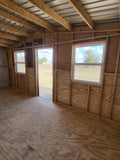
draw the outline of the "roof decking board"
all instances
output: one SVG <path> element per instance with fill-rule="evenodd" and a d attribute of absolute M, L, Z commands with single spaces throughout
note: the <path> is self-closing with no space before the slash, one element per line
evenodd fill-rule
<path fill-rule="evenodd" d="M 118 19 L 119 11 L 119 0 L 101 0 L 103 1 L 97 0 L 92 0 L 92 2 L 91 2 L 88 0 L 82 0 L 84 6 L 87 10 L 90 15 L 92 16 L 93 20 L 97 20 L 96 19 L 101 21 L 105 19 L 104 17 L 105 16 L 107 16 L 108 20 L 110 20 L 115 17 L 110 13 L 116 14 L 116 19 Z M 42 0 L 53 9 L 59 13 L 57 14 L 59 14 L 67 20 L 70 21 L 71 24 L 77 23 L 78 23 L 78 19 L 80 20 L 79 23 L 84 22 L 71 5 L 67 0 Z M 38 8 L 34 6 L 26 0 L 23 1 L 11 0 L 18 4 L 22 7 L 34 14 L 41 18 L 42 18 L 50 23 L 58 26 L 59 24 L 56 22 L 50 17 L 42 11 L 38 9 Z M 106 15 L 102 16 L 100 12 L 103 12 L 103 11 L 100 10 L 104 10 L 104 14 Z M 101 17 L 103 17 L 104 18 L 102 19 Z M 76 19 L 76 23 L 75 21 Z M 72 19 L 73 18 L 75 19 Z M 74 20 L 74 23 L 73 22 Z"/>

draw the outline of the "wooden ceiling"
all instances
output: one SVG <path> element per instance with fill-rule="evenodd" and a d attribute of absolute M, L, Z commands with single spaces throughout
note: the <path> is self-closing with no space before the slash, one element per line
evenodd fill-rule
<path fill-rule="evenodd" d="M 46 30 L 52 31 L 53 32 L 57 32 L 58 28 L 64 28 L 65 30 L 72 31 L 74 26 L 87 25 L 90 29 L 91 31 L 102 30 L 120 30 L 120 0 L 102 0 L 104 1 L 96 0 L 41 0 L 0 0 L 0 46 L 7 47 L 8 47 L 18 41 L 22 41 L 26 37 L 28 37 L 35 33 L 39 32 L 43 32 Z"/>

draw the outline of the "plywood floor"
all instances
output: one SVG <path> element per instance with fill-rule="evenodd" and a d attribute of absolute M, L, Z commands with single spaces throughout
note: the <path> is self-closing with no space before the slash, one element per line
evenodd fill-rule
<path fill-rule="evenodd" d="M 51 103 L 53 102 L 46 101 L 38 97 L 26 97 L 21 91 L 10 89 L 1 89 L 0 92 L 0 160 L 120 160 L 120 124 L 115 123 L 107 120 L 102 119 L 90 114 L 86 114 L 78 109 L 73 109 L 69 107 L 56 104 Z"/>

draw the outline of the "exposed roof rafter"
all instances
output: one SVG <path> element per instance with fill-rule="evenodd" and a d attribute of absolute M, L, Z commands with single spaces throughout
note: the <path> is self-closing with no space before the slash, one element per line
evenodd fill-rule
<path fill-rule="evenodd" d="M 13 44 L 16 42 L 12 41 L 6 39 L 0 38 L 0 43 Z"/>
<path fill-rule="evenodd" d="M 56 29 L 55 27 L 46 21 L 45 21 L 42 19 L 33 14 L 21 7 L 14 3 L 9 0 L 5 0 L 4 2 L 4 0 L 0 0 L 0 6 L 2 6 L 2 7 L 7 9 L 17 14 L 18 15 L 22 16 L 23 17 L 26 19 L 27 19 L 45 28 L 52 31 L 55 31 Z"/>
<path fill-rule="evenodd" d="M 71 24 L 61 16 L 55 11 L 46 4 L 41 0 L 37 1 L 39 0 L 26 0 L 32 3 L 33 5 L 37 7 L 44 12 L 54 19 L 54 20 L 66 28 L 66 29 L 71 30 L 72 30 Z"/>
<path fill-rule="evenodd" d="M 30 23 L 20 18 L 15 16 L 0 9 L 0 16 L 8 19 L 22 25 L 28 28 L 36 31 L 43 32 L 43 28 L 42 30 L 41 28 Z"/>
<path fill-rule="evenodd" d="M 22 41 L 24 39 L 22 38 L 21 38 L 14 36 L 4 33 L 0 32 L 0 37 L 3 38 L 4 38 L 16 41 Z"/>
<path fill-rule="evenodd" d="M 90 29 L 94 29 L 94 23 L 92 19 L 84 7 L 80 0 L 68 0 L 74 8 L 82 18 L 85 22 L 90 28 Z"/>
<path fill-rule="evenodd" d="M 1 23 L 0 25 L 0 29 L 4 29 L 8 31 L 13 31 L 11 32 L 16 33 L 20 35 L 26 36 L 26 37 L 30 35 L 31 34 L 26 33 L 26 32 L 19 29 L 17 29 L 15 28 Z"/>
<path fill-rule="evenodd" d="M 9 48 L 10 46 L 10 45 L 2 43 L 0 43 L 0 47 L 2 47 Z"/>

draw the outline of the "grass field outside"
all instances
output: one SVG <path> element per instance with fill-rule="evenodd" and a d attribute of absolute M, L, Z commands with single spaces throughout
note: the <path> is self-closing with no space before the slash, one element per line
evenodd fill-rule
<path fill-rule="evenodd" d="M 40 96 L 45 97 L 51 99 L 52 99 L 52 90 L 53 86 L 52 88 L 53 81 L 52 68 L 52 64 L 39 64 L 39 88 Z"/>
<path fill-rule="evenodd" d="M 101 66 L 77 66 L 76 64 L 75 69 L 75 77 L 73 77 L 77 80 L 83 80 L 88 81 L 99 82 L 100 78 Z"/>

